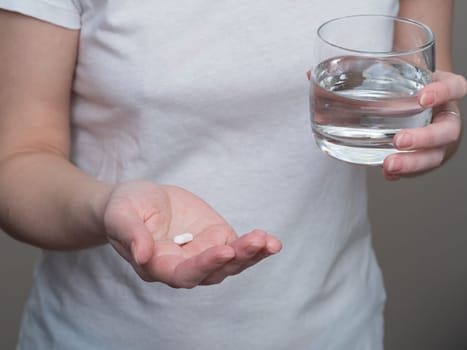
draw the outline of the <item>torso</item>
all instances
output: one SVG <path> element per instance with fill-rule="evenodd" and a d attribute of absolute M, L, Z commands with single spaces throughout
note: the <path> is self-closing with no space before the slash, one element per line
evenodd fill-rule
<path fill-rule="evenodd" d="M 239 234 L 258 227 L 277 235 L 285 244 L 282 252 L 218 286 L 196 288 L 192 290 L 174 290 L 164 285 L 143 283 L 126 263 L 109 246 L 70 253 L 46 252 L 37 269 L 34 288 L 23 323 L 21 347 L 28 350 L 33 338 L 42 340 L 43 348 L 92 349 L 288 349 L 373 350 L 381 348 L 384 293 L 380 274 L 372 250 L 366 212 L 365 169 L 333 160 L 320 152 L 315 145 L 310 131 L 306 72 L 312 65 L 312 44 L 317 26 L 331 17 L 361 13 L 397 13 L 397 1 L 265 1 L 167 1 L 81 0 L 82 20 L 80 51 L 76 72 L 72 114 L 73 138 L 73 161 L 87 172 L 103 180 L 122 181 L 140 178 L 184 187 L 202 197 L 229 221 Z"/>

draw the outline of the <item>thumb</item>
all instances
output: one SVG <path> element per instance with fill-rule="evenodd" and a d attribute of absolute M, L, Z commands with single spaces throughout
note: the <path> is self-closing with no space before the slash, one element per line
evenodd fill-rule
<path fill-rule="evenodd" d="M 141 221 L 122 216 L 120 216 L 113 221 L 109 236 L 110 241 L 119 254 L 127 260 L 131 260 L 138 265 L 142 265 L 148 262 L 154 254 L 154 239 L 146 226 Z"/>
<path fill-rule="evenodd" d="M 143 265 L 147 263 L 152 257 L 154 253 L 154 240 L 152 236 L 143 223 L 139 223 L 134 225 L 133 232 L 133 238 L 130 245 L 131 249 L 131 253 L 134 260 L 137 265 Z"/>

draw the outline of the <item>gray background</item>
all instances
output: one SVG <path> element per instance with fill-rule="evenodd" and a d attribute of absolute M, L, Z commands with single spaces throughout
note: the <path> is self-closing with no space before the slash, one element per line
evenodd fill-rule
<path fill-rule="evenodd" d="M 467 350 L 467 165 L 465 161 L 467 153 L 467 143 L 464 139 L 455 158 L 440 169 L 418 178 L 391 183 L 383 179 L 378 168 L 370 169 L 369 183 L 370 191 L 370 216 L 374 231 L 374 244 L 384 275 L 388 297 L 386 312 L 386 350 Z M 0 233 L 0 349 L 13 350 L 22 306 L 28 294 L 31 282 L 32 265 L 38 257 L 38 250 L 19 243 Z M 467 1 L 456 1 L 454 36 L 454 61 L 457 72 L 467 77 Z M 464 119 L 467 115 L 467 98 L 462 103 Z"/>
<path fill-rule="evenodd" d="M 374 245 L 384 276 L 388 298 L 386 309 L 386 350 L 467 350 L 467 156 L 467 136 L 466 131 L 467 97 L 461 101 L 464 124 L 464 136 L 459 149 L 454 158 L 440 168 L 424 176 L 391 183 L 383 180 L 379 169 L 370 169 L 369 183 L 370 195 L 369 199 L 370 215 L 374 232 Z M 456 6 L 454 21 L 454 42 L 453 52 L 455 71 L 467 77 L 467 1 L 460 0 L 455 2 Z"/>

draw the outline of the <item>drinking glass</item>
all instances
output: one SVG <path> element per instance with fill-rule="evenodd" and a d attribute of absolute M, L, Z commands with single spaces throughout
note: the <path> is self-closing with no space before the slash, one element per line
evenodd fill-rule
<path fill-rule="evenodd" d="M 337 159 L 355 164 L 374 165 L 382 164 L 386 156 L 400 151 L 394 148 L 393 136 L 402 129 L 426 126 L 431 122 L 431 109 L 423 109 L 417 101 L 417 92 L 430 83 L 434 65 L 434 35 L 430 28 L 423 24 L 410 19 L 383 15 L 356 15 L 333 19 L 326 22 L 318 28 L 313 60 L 316 64 L 312 67 L 310 97 L 311 125 L 316 142 L 322 151 Z"/>

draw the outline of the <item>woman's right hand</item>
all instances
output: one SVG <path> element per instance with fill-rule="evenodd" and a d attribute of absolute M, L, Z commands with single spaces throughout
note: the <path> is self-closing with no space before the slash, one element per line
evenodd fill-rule
<path fill-rule="evenodd" d="M 239 237 L 221 216 L 203 200 L 186 190 L 172 186 L 164 186 L 145 181 L 137 181 L 117 185 L 110 194 L 104 213 L 104 224 L 108 239 L 117 252 L 130 263 L 141 278 L 146 281 L 159 281 L 176 288 L 191 288 L 195 286 L 219 283 L 229 276 L 237 274 L 281 249 L 281 242 L 274 237 L 261 230 L 255 230 Z M 191 232 L 194 237 L 193 241 L 183 245 L 174 244 L 173 237 L 185 232 Z"/>
<path fill-rule="evenodd" d="M 239 238 L 221 216 L 195 195 L 176 187 L 160 186 L 147 182 L 134 182 L 113 186 L 101 183 L 78 169 L 68 160 L 70 152 L 70 99 L 79 45 L 79 31 L 68 29 L 13 12 L 0 10 L 0 224 L 12 237 L 36 246 L 53 250 L 68 250 L 88 248 L 109 241 L 122 256 L 129 261 L 140 276 L 146 281 L 159 281 L 175 287 L 191 287 L 201 284 L 218 283 L 228 276 L 235 274 L 280 250 L 281 245 L 278 240 L 262 231 L 256 230 Z M 171 241 L 174 236 L 188 231 L 194 234 L 194 240 L 182 247 Z"/>

